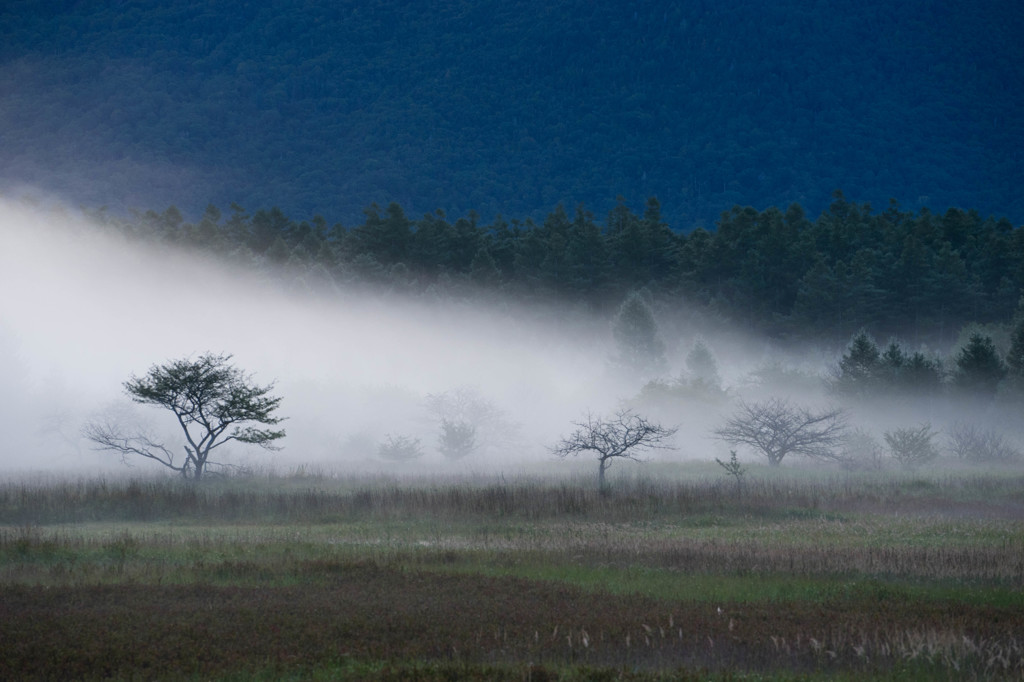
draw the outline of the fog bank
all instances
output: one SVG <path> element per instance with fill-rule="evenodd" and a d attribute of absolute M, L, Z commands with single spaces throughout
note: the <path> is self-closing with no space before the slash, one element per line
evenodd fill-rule
<path fill-rule="evenodd" d="M 151 406 L 131 406 L 121 391 L 122 382 L 158 363 L 207 351 L 227 353 L 260 384 L 276 380 L 288 434 L 280 454 L 235 447 L 227 459 L 282 466 L 314 462 L 376 467 L 374 444 L 387 433 L 421 438 L 425 463 L 441 463 L 435 452 L 437 426 L 424 406 L 425 397 L 462 389 L 472 391 L 501 412 L 503 424 L 516 432 L 503 446 L 495 443 L 461 467 L 507 466 L 550 456 L 545 447 L 585 411 L 608 411 L 638 386 L 616 385 L 605 370 L 609 351 L 608 321 L 546 317 L 523 307 L 473 305 L 465 302 L 412 300 L 365 293 L 328 296 L 290 292 L 264 275 L 234 270 L 220 261 L 171 249 L 145 248 L 94 226 L 73 212 L 0 200 L 0 228 L 5 240 L 0 255 L 0 426 L 6 435 L 0 469 L 108 470 L 124 468 L 116 455 L 95 452 L 78 435 L 83 422 L 98 415 L 116 413 L 127 419 L 147 420 L 156 428 L 174 427 L 172 415 Z M 139 462 L 140 472 L 160 465 Z"/>

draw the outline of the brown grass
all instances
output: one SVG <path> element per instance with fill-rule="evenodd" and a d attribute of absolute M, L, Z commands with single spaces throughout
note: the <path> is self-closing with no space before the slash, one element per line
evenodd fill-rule
<path fill-rule="evenodd" d="M 0 679 L 331 679 L 744 679 L 819 677 L 901 679 L 1024 679 L 1024 535 L 1021 530 L 1024 479 L 984 477 L 885 480 L 801 479 L 794 477 L 750 481 L 741 495 L 720 481 L 624 480 L 609 497 L 573 481 L 370 481 L 226 481 L 196 488 L 171 481 L 64 481 L 38 485 L 0 482 Z M 976 512 L 961 520 L 933 511 L 969 508 Z"/>
<path fill-rule="evenodd" d="M 361 478 L 357 477 L 313 477 L 298 479 L 231 479 L 197 487 L 172 479 L 86 479 L 33 482 L 15 481 L 0 482 L 0 525 L 184 519 L 256 522 L 327 522 L 360 518 L 465 518 L 471 516 L 532 520 L 573 517 L 607 521 L 628 520 L 646 516 L 716 513 L 770 515 L 790 510 L 961 515 L 966 512 L 979 518 L 1024 519 L 1024 476 L 997 472 L 993 474 L 921 478 L 896 476 L 785 478 L 748 475 L 741 497 L 721 476 L 696 480 L 626 479 L 616 482 L 612 495 L 599 495 L 589 478 L 560 480 L 522 478 L 507 482 L 494 480 Z"/>
<path fill-rule="evenodd" d="M 160 586 L 142 585 L 51 587 L 6 586 L 0 589 L 0 679 L 86 679 L 175 675 L 210 677 L 252 670 L 309 671 L 350 659 L 360 661 L 486 664 L 541 664 L 554 667 L 578 664 L 658 670 L 701 669 L 882 672 L 915 660 L 923 666 L 950 662 L 983 675 L 1024 674 L 1021 634 L 1024 630 L 1024 613 L 1005 608 L 875 601 L 716 606 L 589 593 L 549 583 L 389 569 L 372 563 L 312 562 L 301 567 L 310 584 L 287 587 Z"/>

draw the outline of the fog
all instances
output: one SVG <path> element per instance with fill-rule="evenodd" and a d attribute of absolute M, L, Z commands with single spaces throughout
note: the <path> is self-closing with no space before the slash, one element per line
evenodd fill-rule
<path fill-rule="evenodd" d="M 287 472 L 304 465 L 331 471 L 407 473 L 515 472 L 554 462 L 550 448 L 589 412 L 601 416 L 627 404 L 667 427 L 680 427 L 670 450 L 652 453 L 650 459 L 703 459 L 728 456 L 729 447 L 712 435 L 740 399 L 786 398 L 816 409 L 836 402 L 823 381 L 844 350 L 840 347 L 784 347 L 712 322 L 677 302 L 657 309 L 659 330 L 666 343 L 668 366 L 660 379 L 670 382 L 684 372 L 687 354 L 699 337 L 713 350 L 725 391 L 663 394 L 643 392 L 647 378 L 615 371 L 610 361 L 614 351 L 610 317 L 552 304 L 516 305 L 507 297 L 475 294 L 399 296 L 356 288 L 317 293 L 290 274 L 241 270 L 207 256 L 134 242 L 52 202 L 43 205 L 0 199 L 0 428 L 0 472 L 170 473 L 159 464 L 138 459 L 130 470 L 116 453 L 98 452 L 80 433 L 90 420 L 114 421 L 129 430 L 146 430 L 180 453 L 181 434 L 172 416 L 160 408 L 133 404 L 123 393 L 122 382 L 156 364 L 209 352 L 233 354 L 233 362 L 261 385 L 274 382 L 287 434 L 279 453 L 233 443 L 216 452 L 215 461 Z M 1016 402 L 965 403 L 935 394 L 913 399 L 893 395 L 846 403 L 850 424 L 880 438 L 885 430 L 930 422 L 938 433 L 958 423 L 979 424 L 1022 442 Z M 439 450 L 442 412 L 467 406 L 487 414 L 477 425 L 475 452 L 452 463 Z M 423 455 L 411 461 L 388 461 L 377 449 L 390 438 L 418 440 Z M 741 450 L 742 457 L 756 462 L 758 454 Z"/>
<path fill-rule="evenodd" d="M 207 352 L 234 354 L 233 362 L 262 384 L 275 381 L 287 436 L 278 454 L 233 444 L 216 458 L 284 469 L 306 463 L 366 468 L 390 466 L 376 459 L 375 444 L 388 433 L 420 438 L 425 456 L 414 467 L 445 466 L 436 452 L 437 426 L 424 402 L 428 396 L 463 390 L 489 403 L 500 415 L 502 433 L 483 434 L 482 451 L 458 468 L 512 468 L 520 462 L 551 460 L 547 446 L 587 410 L 601 414 L 640 387 L 615 382 L 607 370 L 609 349 L 608 321 L 521 307 L 415 300 L 365 292 L 325 296 L 286 288 L 272 278 L 232 269 L 223 263 L 174 250 L 145 248 L 94 226 L 73 211 L 1 201 L 0 292 L 0 426 L 5 434 L 1 467 L 5 470 L 123 471 L 118 455 L 96 452 L 79 435 L 84 422 L 101 416 L 145 423 L 158 430 L 176 427 L 172 416 L 156 407 L 133 405 L 122 392 L 122 383 L 133 374 L 141 375 L 153 364 Z M 159 470 L 159 464 L 139 461 L 137 471 Z M 165 434 L 169 445 L 181 441 L 172 429 Z"/>

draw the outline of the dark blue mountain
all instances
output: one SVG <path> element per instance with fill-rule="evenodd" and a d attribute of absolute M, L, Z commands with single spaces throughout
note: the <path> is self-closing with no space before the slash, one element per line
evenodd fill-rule
<path fill-rule="evenodd" d="M 736 204 L 762 207 L 800 202 L 813 216 L 824 208 L 837 187 L 853 200 L 885 206 L 892 197 L 907 209 L 963 207 L 1024 222 L 1024 69 L 1024 15 L 1017 0 L 892 2 L 888 0 L 668 1 L 577 0 L 283 1 L 48 2 L 8 0 L 0 6 L 0 185 L 41 187 L 79 203 L 122 210 L 175 204 L 195 216 L 207 205 L 279 206 L 289 214 L 354 224 L 368 203 L 398 201 L 411 216 L 442 208 L 449 213 L 541 217 L 557 204 L 582 202 L 602 216 L 621 194 L 634 207 L 656 195 L 672 228 L 712 227 L 720 213 Z"/>

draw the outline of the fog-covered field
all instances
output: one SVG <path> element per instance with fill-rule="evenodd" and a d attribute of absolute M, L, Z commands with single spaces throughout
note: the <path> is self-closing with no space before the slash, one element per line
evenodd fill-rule
<path fill-rule="evenodd" d="M 639 304 L 656 321 L 658 362 L 624 370 L 621 324 L 628 301 L 617 311 L 464 288 L 400 293 L 324 282 L 307 273 L 235 266 L 202 254 L 133 241 L 60 207 L 0 201 L 0 430 L 0 678 L 423 679 L 1019 679 L 1024 669 L 1021 590 L 1024 581 L 1019 404 L 1010 392 L 982 398 L 955 390 L 948 370 L 956 348 L 919 351 L 945 362 L 945 382 L 932 391 L 889 390 L 855 394 L 843 388 L 840 363 L 855 346 L 782 342 L 745 333 L 741 324 L 680 303 Z M 178 451 L 183 433 L 169 410 L 130 401 L 123 382 L 165 362 L 224 353 L 257 384 L 274 383 L 286 435 L 274 451 L 233 443 L 217 452 L 215 475 L 197 484 L 150 460 L 98 449 L 85 428 L 97 422 L 145 434 Z M 766 449 L 723 437 L 724 427 L 748 406 L 782 405 L 842 419 L 843 436 L 769 466 Z M 595 452 L 562 459 L 554 451 L 581 421 L 604 418 L 627 409 L 673 431 L 660 449 L 632 452 L 640 462 L 616 459 L 605 489 L 598 490 Z M 453 457 L 440 440 L 444 423 L 471 424 L 471 445 Z"/>
<path fill-rule="evenodd" d="M 486 305 L 478 301 L 403 298 L 361 290 L 328 294 L 282 286 L 269 274 L 236 271 L 225 263 L 169 249 L 155 252 L 104 233 L 70 211 L 35 209 L 3 202 L 0 211 L 5 243 L 0 255 L 0 364 L 3 373 L 4 469 L 91 470 L 121 465 L 116 457 L 96 455 L 79 436 L 82 423 L 100 414 L 145 421 L 158 430 L 167 416 L 154 409 L 135 409 L 122 394 L 121 385 L 131 374 L 142 374 L 153 364 L 206 352 L 227 353 L 258 382 L 276 381 L 288 434 L 284 450 L 268 461 L 236 448 L 232 460 L 259 464 L 342 463 L 358 467 L 368 465 L 385 433 L 422 437 L 429 455 L 437 429 L 424 405 L 428 396 L 461 391 L 489 404 L 502 419 L 472 467 L 513 466 L 547 456 L 544 448 L 566 422 L 585 410 L 604 411 L 635 387 L 614 383 L 607 372 L 608 322 L 508 304 Z"/>
<path fill-rule="evenodd" d="M 0 251 L 0 424 L 5 434 L 0 469 L 6 472 L 124 472 L 130 463 L 149 473 L 160 465 L 98 451 L 81 431 L 96 420 L 144 430 L 176 449 L 181 435 L 172 416 L 159 408 L 133 404 L 123 392 L 123 381 L 167 360 L 222 352 L 260 384 L 274 382 L 287 435 L 278 453 L 232 444 L 218 453 L 218 463 L 283 471 L 305 466 L 392 474 L 548 470 L 553 460 L 551 449 L 583 417 L 629 408 L 677 430 L 667 449 L 647 456 L 662 461 L 726 458 L 732 446 L 714 435 L 740 403 L 779 398 L 815 411 L 842 406 L 849 427 L 873 438 L 875 462 L 855 462 L 856 466 L 885 464 L 885 432 L 930 426 L 939 463 L 950 458 L 950 434 L 964 426 L 1004 440 L 1011 464 L 1019 453 L 1021 429 L 1014 400 L 971 400 L 950 393 L 886 394 L 846 401 L 832 388 L 843 346 L 766 339 L 745 333 L 740 322 L 714 317 L 678 302 L 652 304 L 664 358 L 658 369 L 625 371 L 615 363 L 614 312 L 554 301 L 524 301 L 495 292 L 462 289 L 395 293 L 353 283 L 351 287 L 328 286 L 308 274 L 260 268 L 239 269 L 225 259 L 127 238 L 61 205 L 4 200 L 0 205 L 5 247 Z M 456 460 L 443 456 L 438 444 L 443 419 L 470 420 L 475 431 L 472 455 Z M 691 356 L 699 345 L 710 351 L 714 380 L 701 384 Z M 383 444 L 416 443 L 418 458 L 381 457 Z M 949 368 L 956 349 L 922 348 Z M 757 461 L 761 452 L 739 447 L 742 461 Z"/>

